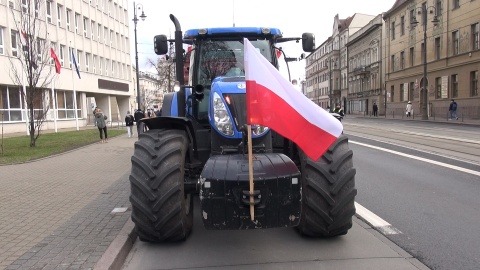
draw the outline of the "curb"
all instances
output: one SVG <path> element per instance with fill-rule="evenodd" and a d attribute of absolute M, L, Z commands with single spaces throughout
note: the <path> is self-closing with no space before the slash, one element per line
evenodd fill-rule
<path fill-rule="evenodd" d="M 134 231 L 134 224 L 129 218 L 117 236 L 109 246 L 105 252 L 99 260 L 95 265 L 93 269 L 98 270 L 110 270 L 121 269 L 124 263 L 126 258 L 130 252 L 137 237 L 136 233 Z"/>

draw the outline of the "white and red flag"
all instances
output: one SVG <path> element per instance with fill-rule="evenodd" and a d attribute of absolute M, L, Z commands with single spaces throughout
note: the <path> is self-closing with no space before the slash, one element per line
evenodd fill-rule
<path fill-rule="evenodd" d="M 53 59 L 55 63 L 55 67 L 56 73 L 60 74 L 61 68 L 61 64 L 53 48 L 51 48 L 50 51 L 51 56 Z"/>
<path fill-rule="evenodd" d="M 338 120 L 294 88 L 294 86 L 286 79 L 282 75 L 245 37 L 244 41 L 245 53 L 246 99 L 247 103 L 247 120 L 248 124 L 258 124 L 268 127 L 294 142 L 304 151 L 307 156 L 313 160 L 318 160 L 324 153 L 336 140 L 341 134 L 344 126 Z"/>

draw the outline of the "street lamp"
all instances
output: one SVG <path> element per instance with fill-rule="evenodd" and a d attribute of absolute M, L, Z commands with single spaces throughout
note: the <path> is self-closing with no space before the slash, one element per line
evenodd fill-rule
<path fill-rule="evenodd" d="M 137 8 L 142 11 L 141 15 L 139 17 L 144 21 L 146 17 L 143 10 L 143 5 L 139 3 L 139 4 L 136 5 L 134 1 L 133 3 L 134 7 L 134 16 L 133 20 L 134 24 L 135 46 L 135 50 L 136 70 L 136 74 L 137 96 L 138 110 L 140 110 L 141 99 L 139 83 L 139 70 L 138 59 L 137 38 L 137 32 L 136 28 L 138 20 L 137 15 Z"/>
<path fill-rule="evenodd" d="M 332 67 L 332 61 L 333 63 L 333 68 L 336 68 L 336 59 L 334 59 L 330 58 L 330 63 L 329 67 L 330 69 L 329 76 L 329 80 L 330 104 L 330 110 L 334 111 L 335 107 L 333 107 L 333 97 L 334 95 L 332 91 L 333 86 Z"/>
<path fill-rule="evenodd" d="M 426 7 L 428 6 L 424 5 L 423 4 L 421 8 L 417 8 L 418 14 L 422 14 L 423 29 L 424 39 L 423 52 L 422 50 L 423 56 L 423 68 L 422 91 L 422 97 L 423 101 L 422 106 L 422 120 L 428 120 L 428 111 L 427 107 L 428 101 L 427 102 L 428 97 L 427 84 L 427 32 L 426 34 L 427 28 L 427 11 L 429 10 L 435 14 L 433 18 L 432 23 L 436 26 L 439 21 L 438 21 L 436 8 L 433 6 Z M 413 29 L 418 23 L 415 16 L 411 23 Z"/>

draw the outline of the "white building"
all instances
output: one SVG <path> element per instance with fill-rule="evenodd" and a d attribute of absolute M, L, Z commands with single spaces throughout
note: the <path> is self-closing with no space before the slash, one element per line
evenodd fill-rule
<path fill-rule="evenodd" d="M 132 83 L 129 32 L 129 20 L 126 0 L 0 0 L 0 69 L 5 69 L 0 72 L 0 113 L 4 133 L 28 132 L 26 126 L 27 119 L 26 104 L 22 97 L 26 90 L 8 75 L 12 69 L 12 65 L 19 65 L 21 52 L 20 41 L 22 29 L 18 29 L 18 20 L 26 14 L 37 19 L 39 28 L 45 29 L 46 36 L 33 37 L 46 44 L 51 43 L 61 63 L 61 73 L 56 75 L 54 65 L 51 66 L 55 75 L 53 83 L 46 86 L 48 93 L 44 101 L 39 103 L 40 109 L 48 108 L 49 114 L 41 130 L 82 126 L 92 123 L 92 106 L 98 106 L 112 121 L 121 120 L 126 111 L 131 110 L 136 106 Z M 76 73 L 71 54 L 73 49 L 81 78 Z M 75 104 L 77 106 L 78 122 L 75 116 Z M 73 97 L 76 91 L 76 103 Z"/>

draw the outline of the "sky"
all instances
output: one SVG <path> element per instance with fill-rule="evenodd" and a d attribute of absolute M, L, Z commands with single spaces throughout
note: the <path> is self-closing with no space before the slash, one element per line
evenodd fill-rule
<path fill-rule="evenodd" d="M 174 38 L 175 28 L 168 15 L 172 14 L 178 19 L 183 33 L 190 28 L 229 27 L 233 26 L 240 27 L 247 26 L 279 28 L 283 33 L 284 37 L 301 37 L 302 33 L 307 32 L 314 33 L 317 46 L 323 43 L 332 33 L 333 24 L 335 15 L 338 14 L 340 19 L 344 19 L 357 13 L 372 15 L 376 16 L 390 9 L 396 0 L 350 0 L 322 1 L 295 0 L 291 1 L 255 0 L 187 0 L 180 1 L 150 0 L 138 0 L 134 2 L 129 1 L 130 35 L 132 58 L 132 65 L 135 65 L 135 45 L 133 16 L 133 6 L 142 7 L 146 16 L 146 20 L 137 22 L 137 31 L 139 66 L 141 71 L 154 71 L 147 63 L 147 58 L 155 60 L 159 57 L 153 52 L 153 37 L 160 34 L 164 34 L 168 37 Z M 301 43 L 289 42 L 280 44 L 288 57 L 299 57 L 302 52 Z M 305 61 L 290 62 L 290 70 L 291 78 L 304 79 L 305 74 Z M 285 67 L 281 66 L 281 72 L 287 77 L 288 72 Z M 141 15 L 142 10 L 141 8 L 137 10 L 137 17 Z"/>

